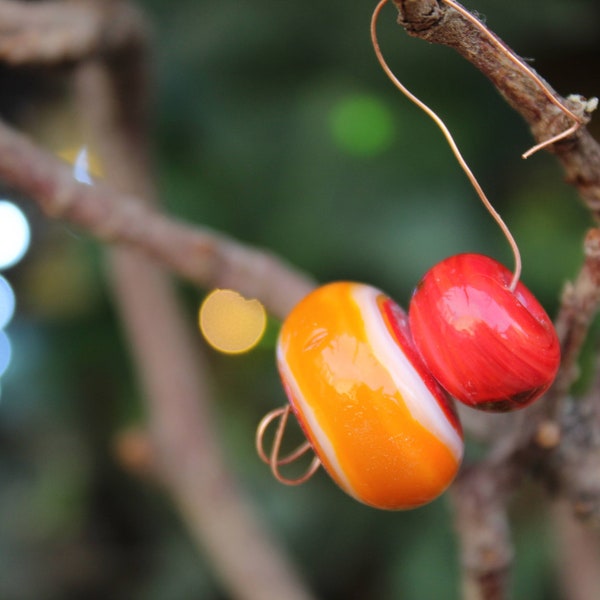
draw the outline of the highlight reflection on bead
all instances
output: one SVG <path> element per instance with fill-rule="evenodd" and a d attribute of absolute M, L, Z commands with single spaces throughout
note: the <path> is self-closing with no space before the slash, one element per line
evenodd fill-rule
<path fill-rule="evenodd" d="M 463 454 L 462 429 L 449 398 L 425 368 L 413 344 L 405 312 L 389 298 L 375 288 L 357 283 L 339 282 L 326 285 L 312 292 L 293 309 L 283 325 L 277 347 L 278 367 L 293 410 L 316 454 L 327 471 L 342 489 L 363 503 L 384 509 L 403 509 L 415 507 L 431 501 L 445 490 L 456 474 Z"/>
<path fill-rule="evenodd" d="M 415 343 L 432 374 L 454 398 L 472 407 L 492 411 L 504 411 L 524 407 L 532 402 L 546 391 L 554 379 L 560 362 L 559 342 L 551 320 L 531 292 L 520 281 L 513 292 L 510 288 L 512 273 L 500 263 L 489 257 L 478 254 L 460 254 L 445 259 L 433 267 L 423 278 L 415 290 L 409 309 L 410 327 Z"/>

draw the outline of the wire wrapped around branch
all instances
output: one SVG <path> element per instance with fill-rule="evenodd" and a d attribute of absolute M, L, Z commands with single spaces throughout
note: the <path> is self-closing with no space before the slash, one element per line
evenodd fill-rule
<path fill-rule="evenodd" d="M 408 34 L 432 43 L 450 46 L 476 67 L 486 76 L 517 113 L 523 117 L 529 126 L 536 141 L 545 142 L 566 131 L 573 126 L 573 122 L 557 105 L 539 85 L 499 48 L 499 44 L 508 48 L 495 34 L 491 33 L 497 43 L 491 41 L 490 35 L 485 34 L 469 20 L 443 2 L 436 0 L 393 0 L 399 12 L 398 21 Z M 600 147 L 585 127 L 580 127 L 574 135 L 548 148 L 555 154 L 562 164 L 568 182 L 575 186 L 584 202 L 596 218 L 600 218 Z M 595 99 L 588 100 L 576 94 L 564 99 L 540 77 L 549 93 L 585 123 L 589 120 L 597 104 Z"/>

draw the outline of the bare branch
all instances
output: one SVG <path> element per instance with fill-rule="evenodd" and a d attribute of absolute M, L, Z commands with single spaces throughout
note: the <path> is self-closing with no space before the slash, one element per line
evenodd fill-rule
<path fill-rule="evenodd" d="M 93 109 L 88 117 L 107 163 L 108 182 L 89 187 L 75 182 L 70 168 L 5 124 L 0 123 L 0 179 L 33 199 L 47 216 L 62 219 L 119 248 L 113 252 L 113 281 L 147 395 L 160 472 L 192 530 L 214 558 L 221 576 L 239 598 L 306 598 L 306 594 L 272 541 L 253 517 L 224 466 L 210 418 L 210 385 L 165 274 L 146 258 L 151 257 L 202 287 L 229 287 L 263 301 L 270 312 L 282 318 L 314 285 L 312 280 L 265 251 L 250 248 L 219 233 L 167 218 L 146 201 L 153 196 L 146 165 L 131 161 L 131 146 L 140 148 L 135 127 L 144 127 L 125 112 L 106 65 L 91 63 L 80 68 L 80 107 Z M 543 401 L 524 411 L 503 416 L 502 427 L 490 426 L 493 417 L 478 420 L 478 432 L 492 441 L 488 457 L 463 471 L 451 491 L 460 539 L 466 599 L 505 599 L 512 552 L 506 505 L 526 474 L 536 473 L 552 490 L 568 499 L 579 515 L 595 521 L 600 518 L 600 383 L 583 403 L 565 403 L 565 398 L 577 374 L 577 359 L 600 301 L 600 232 L 594 228 L 586 238 L 584 266 L 574 283 L 566 287 L 557 324 L 564 357 L 556 382 Z M 22 3 L 0 0 L 0 60 L 10 63 L 52 63 L 85 58 L 140 43 L 146 31 L 133 10 L 128 23 L 118 16 L 131 9 L 121 1 Z M 503 41 L 487 36 L 470 21 L 440 0 L 395 0 L 401 23 L 410 35 L 454 48 L 483 72 L 527 123 L 540 143 L 568 130 L 573 124 L 555 102 L 562 102 L 585 123 L 594 106 L 580 97 L 561 98 L 548 86 L 545 91 L 503 52 Z M 600 147 L 584 128 L 549 147 L 562 163 L 568 181 L 574 185 L 595 217 L 600 219 Z M 90 94 L 104 98 L 96 107 L 84 99 Z M 490 435 L 501 428 L 502 435 Z"/>
<path fill-rule="evenodd" d="M 525 475 L 536 471 L 555 492 L 569 499 L 579 515 L 597 519 L 600 512 L 600 482 L 594 474 L 600 473 L 600 422 L 597 398 L 562 411 L 564 399 L 577 375 L 577 360 L 600 301 L 600 234 L 594 229 L 586 236 L 584 264 L 574 284 L 567 286 L 556 325 L 564 358 L 555 383 L 544 399 L 524 411 L 503 416 L 498 427 L 491 426 L 493 415 L 473 420 L 478 433 L 493 441 L 487 459 L 465 468 L 451 490 L 458 536 L 460 540 L 464 579 L 464 597 L 470 600 L 502 599 L 508 597 L 507 578 L 511 567 L 512 553 L 507 514 L 507 503 Z M 399 12 L 399 22 L 411 36 L 452 47 L 484 73 L 513 108 L 526 120 L 536 140 L 542 142 L 572 128 L 574 122 L 556 105 L 561 102 L 585 124 L 595 105 L 579 97 L 562 98 L 536 75 L 532 77 L 508 47 L 487 29 L 483 31 L 470 20 L 440 0 L 393 0 Z M 561 161 L 568 181 L 576 186 L 585 203 L 596 217 L 600 217 L 600 147 L 582 126 L 577 132 L 549 147 Z"/>
<path fill-rule="evenodd" d="M 7 125 L 0 122 L 0 177 L 5 183 L 36 201 L 44 213 L 50 217 L 62 219 L 105 241 L 134 246 L 168 266 L 180 275 L 203 287 L 219 287 L 236 289 L 246 296 L 260 299 L 271 313 L 281 318 L 287 314 L 294 304 L 315 286 L 312 280 L 268 252 L 251 248 L 206 228 L 194 227 L 167 217 L 142 202 L 139 198 L 117 192 L 100 181 L 92 187 L 76 182 L 69 166 L 37 146 Z"/>
<path fill-rule="evenodd" d="M 465 468 L 458 480 L 451 489 L 451 496 L 455 513 L 455 529 L 460 542 L 463 579 L 463 600 L 501 600 L 508 597 L 509 576 L 513 554 L 504 490 L 512 487 L 513 483 L 504 479 L 504 475 L 511 473 L 504 467 L 502 471 L 476 468 Z"/>
<path fill-rule="evenodd" d="M 597 417 L 598 401 L 597 387 L 586 402 L 564 404 L 565 397 L 577 374 L 577 359 L 600 301 L 600 237 L 597 229 L 591 229 L 586 238 L 584 263 L 574 284 L 567 286 L 556 325 L 563 353 L 563 360 L 555 382 L 544 398 L 523 411 L 501 415 L 480 415 L 480 431 L 494 441 L 486 458 L 462 471 L 452 490 L 457 534 L 461 542 L 465 591 L 465 598 L 472 600 L 507 597 L 506 582 L 511 565 L 512 549 L 507 522 L 507 504 L 527 473 L 535 473 L 552 493 L 568 500 L 578 517 L 600 525 L 600 421 Z"/>
<path fill-rule="evenodd" d="M 399 12 L 399 22 L 409 34 L 427 41 L 452 47 L 481 71 L 489 79 L 508 102 L 527 122 L 536 140 L 540 142 L 547 140 L 567 130 L 573 123 L 523 70 L 519 68 L 478 28 L 440 0 L 393 0 Z M 600 146 L 583 126 L 573 136 L 550 147 L 562 163 L 567 181 L 576 187 L 583 200 L 596 217 L 600 219 Z M 552 96 L 562 101 L 567 107 L 584 121 L 588 120 L 594 105 L 579 96 L 573 96 L 565 100 L 546 84 L 548 90 Z"/>
<path fill-rule="evenodd" d="M 538 473 L 552 492 L 568 501 L 574 514 L 579 518 L 600 529 L 600 423 L 594 418 L 593 405 L 585 402 L 572 402 L 567 405 L 561 420 L 562 433 L 561 442 L 539 465 L 540 469 Z"/>
<path fill-rule="evenodd" d="M 556 320 L 557 333 L 561 342 L 561 355 L 562 359 L 561 368 L 551 392 L 547 398 L 547 412 L 551 414 L 553 407 L 549 403 L 557 404 L 568 392 L 572 384 L 579 376 L 578 360 L 582 346 L 585 341 L 590 327 L 600 305 L 600 229 L 592 229 L 587 233 L 584 243 L 584 263 L 575 281 L 566 285 L 563 293 L 560 311 Z"/>
<path fill-rule="evenodd" d="M 553 508 L 553 515 L 557 540 L 558 556 L 556 566 L 561 578 L 563 597 L 572 600 L 588 600 L 592 598 L 600 598 L 600 571 L 598 567 L 600 563 L 600 533 L 586 528 L 574 518 L 565 502 L 558 502 Z"/>
<path fill-rule="evenodd" d="M 124 46 L 142 45 L 148 36 L 148 28 L 141 14 L 133 5 L 117 0 L 98 2 L 91 0 L 48 0 L 41 2 L 27 2 L 12 0 L 0 0 L 0 59 L 11 65 L 36 64 L 54 64 L 85 59 L 94 54 L 112 52 Z"/>

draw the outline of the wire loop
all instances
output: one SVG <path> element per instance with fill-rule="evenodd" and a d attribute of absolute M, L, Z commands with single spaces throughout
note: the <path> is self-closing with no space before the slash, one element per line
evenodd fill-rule
<path fill-rule="evenodd" d="M 440 128 L 460 166 L 469 180 L 483 204 L 501 229 L 511 248 L 515 264 L 510 288 L 513 292 L 520 277 L 522 267 L 519 248 L 513 236 L 508 227 L 487 197 L 478 181 L 462 155 L 451 133 L 445 123 L 432 109 L 413 94 L 404 86 L 390 68 L 383 56 L 378 42 L 376 30 L 377 20 L 382 9 L 389 0 L 380 0 L 373 13 L 371 21 L 371 40 L 377 58 L 383 70 L 395 86 L 410 100 L 428 115 L 436 124 Z M 449 4 L 454 7 L 454 3 Z"/>
<path fill-rule="evenodd" d="M 310 464 L 304 474 L 294 479 L 288 478 L 281 474 L 279 467 L 290 464 L 294 462 L 312 449 L 311 444 L 307 441 L 302 444 L 288 454 L 282 457 L 280 455 L 282 441 L 285 433 L 285 429 L 291 409 L 289 404 L 284 407 L 277 408 L 265 415 L 259 424 L 256 433 L 256 446 L 257 452 L 262 461 L 270 466 L 273 476 L 280 482 L 287 485 L 299 485 L 311 478 L 318 469 L 321 463 L 318 457 L 314 456 Z M 278 419 L 279 420 L 271 448 L 271 452 L 267 453 L 264 448 L 264 438 L 266 431 L 273 422 Z"/>

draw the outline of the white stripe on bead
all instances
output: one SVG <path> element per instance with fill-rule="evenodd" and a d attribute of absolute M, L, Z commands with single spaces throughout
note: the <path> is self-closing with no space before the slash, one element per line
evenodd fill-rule
<path fill-rule="evenodd" d="M 463 452 L 463 441 L 436 400 L 391 334 L 382 315 L 377 299 L 381 292 L 369 286 L 354 286 L 352 294 L 360 310 L 364 323 L 368 342 L 376 358 L 387 371 L 399 390 L 412 416 L 449 448 L 457 461 L 461 460 Z"/>

